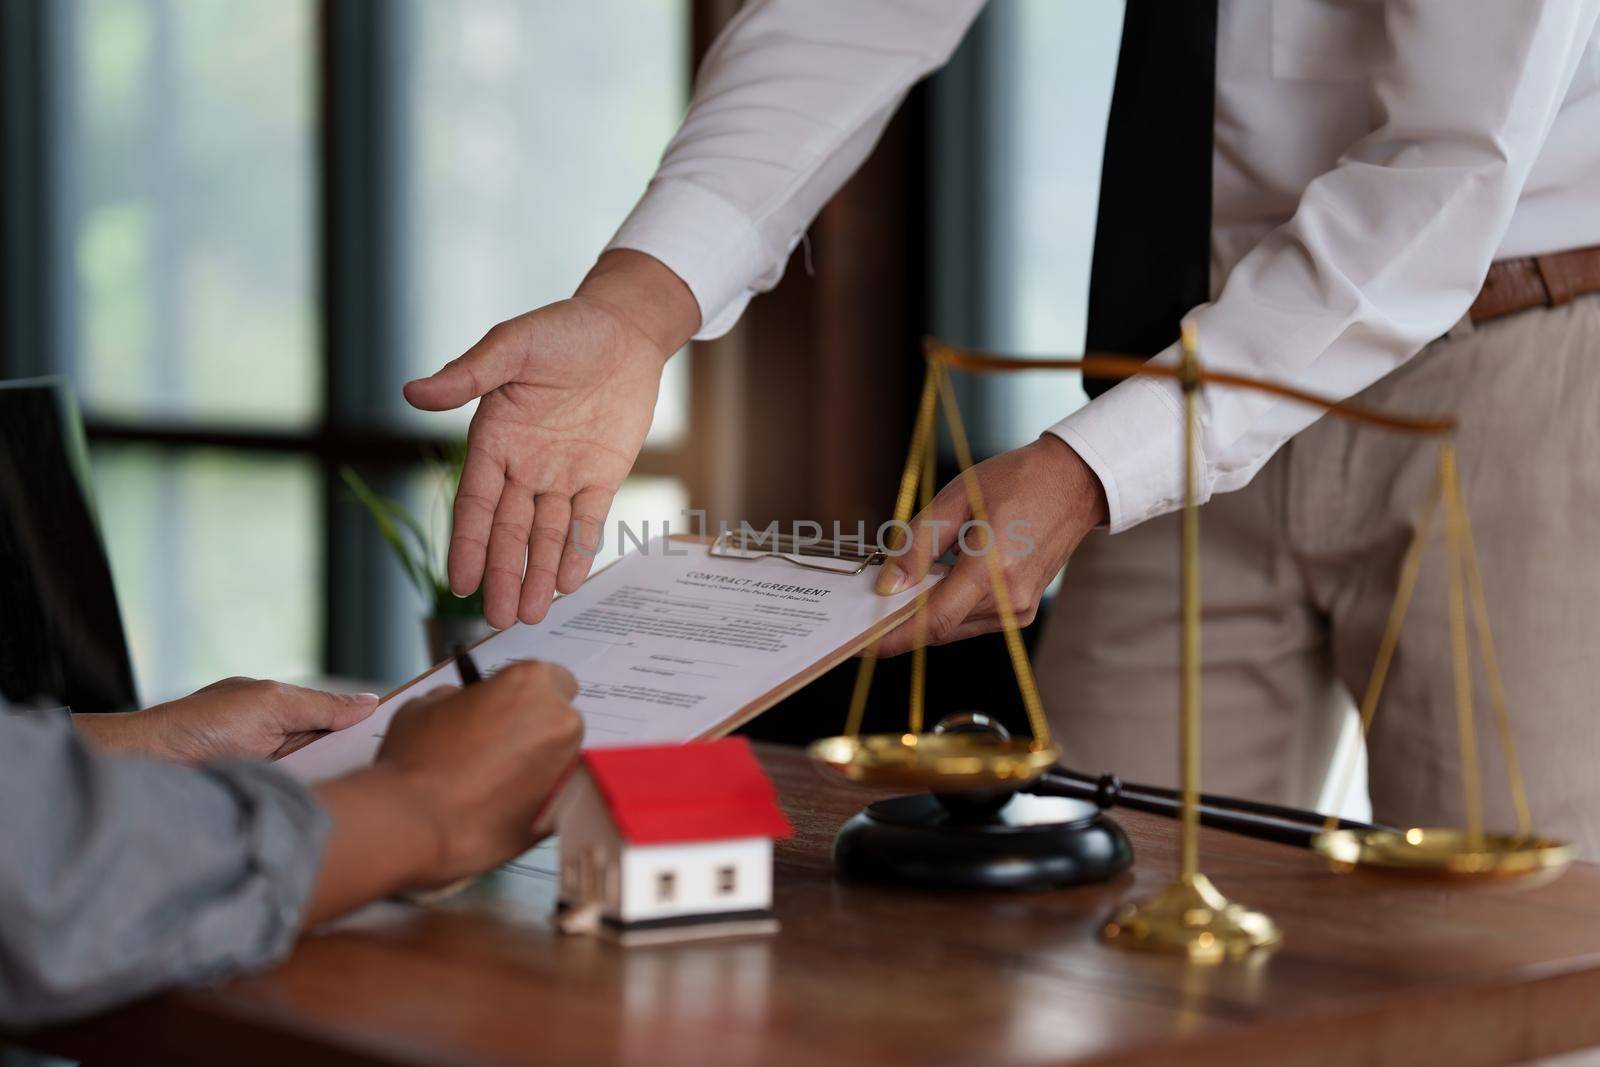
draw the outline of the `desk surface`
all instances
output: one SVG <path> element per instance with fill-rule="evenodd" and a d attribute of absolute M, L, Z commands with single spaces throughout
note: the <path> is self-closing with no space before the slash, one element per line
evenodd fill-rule
<path fill-rule="evenodd" d="M 1500 1063 L 1600 1043 L 1600 867 L 1581 864 L 1544 887 L 1468 889 L 1368 876 L 1335 876 L 1307 852 L 1206 831 L 1201 865 L 1226 894 L 1271 912 L 1285 932 L 1283 947 L 1254 961 L 1208 969 L 1104 946 L 1095 932 L 1119 901 L 1155 890 L 1175 871 L 1175 824 L 1136 813 L 1118 814 L 1136 845 L 1135 870 L 1104 886 L 1036 894 L 915 893 L 839 883 L 829 867 L 830 840 L 842 821 L 875 793 L 825 782 L 797 752 L 770 748 L 761 752 L 797 832 L 778 849 L 775 906 L 784 928 L 773 938 L 635 949 L 555 934 L 541 918 L 556 895 L 550 878 L 523 878 L 528 916 L 516 921 L 479 912 L 384 905 L 334 931 L 305 941 L 283 967 L 212 990 L 169 995 L 46 1037 L 47 1045 L 80 1057 L 176 1063 L 518 1064 L 736 1062 L 756 1064 L 931 1063 L 1165 1063 L 1239 1063 Z"/>

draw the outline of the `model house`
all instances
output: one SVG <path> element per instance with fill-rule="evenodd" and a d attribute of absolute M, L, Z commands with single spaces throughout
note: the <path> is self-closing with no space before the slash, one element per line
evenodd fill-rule
<path fill-rule="evenodd" d="M 777 929 L 771 913 L 772 842 L 792 833 L 771 785 L 744 738 L 732 738 L 706 743 L 587 751 L 559 803 L 556 823 L 561 867 L 560 926 L 568 932 L 595 932 L 630 944 L 766 932 Z"/>

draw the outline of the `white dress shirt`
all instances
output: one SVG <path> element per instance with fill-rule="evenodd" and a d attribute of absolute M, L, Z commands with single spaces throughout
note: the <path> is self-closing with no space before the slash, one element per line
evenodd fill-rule
<path fill-rule="evenodd" d="M 1212 301 L 1195 311 L 1204 362 L 1215 368 L 1277 379 L 1340 398 L 1384 376 L 1462 319 L 1493 260 L 1600 244 L 1600 0 L 1220 0 L 1213 169 Z M 686 281 L 701 306 L 703 338 L 726 332 L 755 293 L 771 288 L 811 219 L 865 158 L 911 84 L 945 62 L 981 6 L 981 0 L 751 0 L 713 45 L 699 74 L 692 105 L 647 191 L 609 246 L 643 250 Z M 1049 428 L 1072 446 L 1102 479 L 1115 532 L 1181 504 L 1181 404 L 1175 383 L 1138 378 L 1121 384 Z M 1252 392 L 1213 388 L 1202 402 L 1202 494 L 1238 488 L 1319 412 Z"/>

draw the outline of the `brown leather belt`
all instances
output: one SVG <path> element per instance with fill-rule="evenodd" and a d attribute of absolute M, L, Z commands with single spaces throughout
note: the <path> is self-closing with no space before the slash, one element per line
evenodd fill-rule
<path fill-rule="evenodd" d="M 1559 253 L 1498 261 L 1491 266 L 1481 290 L 1468 312 L 1471 321 L 1477 323 L 1537 307 L 1553 307 L 1562 305 L 1581 295 L 1600 292 L 1600 245 Z"/>

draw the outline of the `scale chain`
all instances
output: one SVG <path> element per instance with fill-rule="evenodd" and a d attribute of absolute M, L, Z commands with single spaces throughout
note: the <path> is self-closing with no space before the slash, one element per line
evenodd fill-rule
<path fill-rule="evenodd" d="M 902 475 L 895 506 L 893 532 L 896 537 L 912 516 L 912 505 L 919 477 L 925 464 L 924 457 L 930 456 L 934 446 L 932 440 L 936 410 L 936 382 L 930 370 L 925 379 L 907 462 Z M 857 736 L 861 727 L 877 658 L 877 643 L 875 640 L 863 653 L 854 686 L 845 729 L 845 737 Z M 919 616 L 925 612 L 926 595 L 919 599 L 917 609 Z M 917 686 L 921 678 L 914 675 L 913 686 Z"/>
<path fill-rule="evenodd" d="M 935 362 L 933 366 L 956 453 L 961 478 L 974 520 L 988 531 L 988 542 L 984 555 L 990 575 L 991 589 L 1001 621 L 1004 637 L 1035 742 L 1046 746 L 1051 740 L 1049 727 L 1005 583 L 996 549 L 996 541 L 979 485 L 972 471 L 973 459 L 948 374 L 941 362 Z"/>

